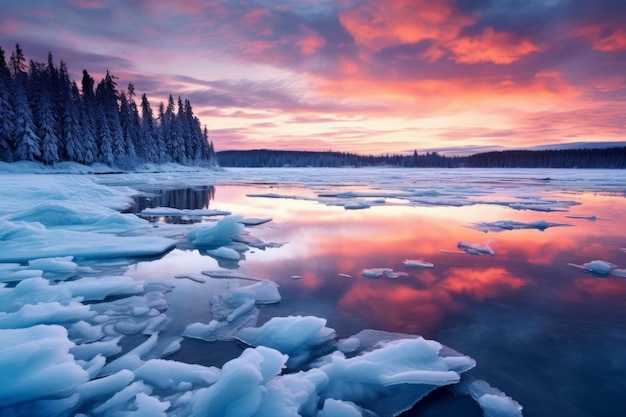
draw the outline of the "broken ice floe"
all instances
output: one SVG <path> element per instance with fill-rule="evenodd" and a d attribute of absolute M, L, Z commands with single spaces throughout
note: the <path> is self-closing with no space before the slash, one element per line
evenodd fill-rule
<path fill-rule="evenodd" d="M 407 274 L 403 272 L 397 272 L 390 268 L 370 268 L 362 271 L 361 275 L 366 278 L 372 279 L 376 279 L 380 278 L 384 276 L 387 278 L 395 279 L 401 276 L 406 276 Z"/>
<path fill-rule="evenodd" d="M 200 323 L 191 323 L 184 329 L 183 336 L 200 339 L 207 341 L 220 340 L 232 340 L 234 336 L 240 329 L 254 325 L 258 317 L 258 310 L 254 305 L 277 303 L 281 298 L 277 286 L 274 282 L 267 280 L 262 280 L 252 285 L 235 288 L 212 297 L 210 301 L 212 319 L 208 324 Z"/>
<path fill-rule="evenodd" d="M 272 221 L 274 219 L 270 218 L 244 218 L 239 221 L 239 222 L 245 226 L 256 226 L 264 224 Z"/>
<path fill-rule="evenodd" d="M 479 380 L 464 376 L 460 383 L 452 386 L 452 391 L 458 394 L 471 396 L 478 404 L 482 409 L 485 417 L 522 417 L 522 406 L 513 399 L 498 389 L 491 386 L 485 381 Z"/>
<path fill-rule="evenodd" d="M 202 274 L 209 277 L 219 279 L 240 279 L 252 281 L 260 281 L 263 279 L 258 278 L 248 275 L 242 273 L 238 271 L 224 270 L 206 270 L 201 272 Z"/>
<path fill-rule="evenodd" d="M 411 260 L 407 259 L 402 263 L 408 268 L 421 268 L 419 269 L 428 268 L 433 268 L 434 264 L 431 263 L 423 260 Z"/>
<path fill-rule="evenodd" d="M 488 243 L 481 243 L 466 241 L 458 241 L 457 248 L 461 249 L 461 251 L 441 250 L 442 253 L 465 253 L 473 255 L 488 255 L 495 256 L 495 251 L 490 247 Z"/>
<path fill-rule="evenodd" d="M 287 366 L 291 368 L 296 368 L 309 360 L 313 354 L 335 338 L 335 330 L 324 326 L 327 320 L 311 316 L 304 317 L 300 316 L 294 317 L 274 317 L 259 328 L 250 327 L 242 329 L 236 334 L 236 338 L 253 347 L 264 346 L 276 349 L 282 353 L 288 355 Z"/>
<path fill-rule="evenodd" d="M 626 278 L 626 269 L 620 269 L 616 265 L 606 261 L 600 260 L 594 260 L 589 262 L 588 262 L 581 265 L 572 263 L 568 263 L 568 265 L 581 269 L 589 273 L 602 276 L 612 275 L 620 277 Z"/>
<path fill-rule="evenodd" d="M 177 275 L 173 278 L 180 279 L 188 279 L 195 282 L 200 283 L 205 283 L 206 281 L 204 278 L 193 275 L 187 274 L 180 274 L 182 275 Z"/>
<path fill-rule="evenodd" d="M 551 227 L 557 227 L 572 226 L 568 224 L 548 222 L 544 220 L 529 222 L 522 222 L 510 220 L 499 220 L 501 221 L 472 223 L 471 228 L 485 232 L 498 232 L 510 230 L 535 229 L 541 231 Z"/>
<path fill-rule="evenodd" d="M 166 252 L 175 247 L 176 242 L 170 239 L 151 236 L 119 236 L 90 231 L 83 232 L 65 229 L 49 229 L 37 222 L 12 222 L 0 220 L 0 262 L 25 262 L 37 258 L 63 257 L 68 256 L 87 258 L 103 258 L 132 257 L 158 255 Z"/>

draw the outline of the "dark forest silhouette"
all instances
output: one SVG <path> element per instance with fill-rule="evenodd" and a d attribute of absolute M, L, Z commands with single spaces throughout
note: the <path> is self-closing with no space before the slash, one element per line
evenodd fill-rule
<path fill-rule="evenodd" d="M 469 156 L 459 156 L 447 157 L 434 152 L 419 154 L 415 151 L 412 155 L 387 155 L 377 156 L 328 151 L 324 152 L 294 151 L 262 150 L 238 151 L 221 151 L 216 154 L 219 165 L 223 167 L 336 167 L 351 166 L 355 167 L 382 166 L 429 168 L 458 168 L 462 167 L 477 168 L 617 168 L 622 169 L 626 168 L 626 147 L 619 148 L 595 149 L 539 150 L 535 151 L 525 150 L 515 150 L 480 153 Z"/>
<path fill-rule="evenodd" d="M 87 71 L 83 70 L 80 88 L 69 76 L 65 63 L 61 61 L 58 67 L 54 65 L 52 54 L 48 54 L 48 63 L 27 61 L 18 43 L 7 64 L 4 50 L 0 49 L 0 161 L 13 161 L 28 160 L 51 164 L 61 161 L 73 161 L 85 164 L 99 162 L 114 166 L 128 168 L 144 162 L 161 163 L 172 162 L 191 165 L 214 165 L 214 145 L 209 141 L 207 127 L 202 128 L 199 120 L 193 113 L 191 103 L 179 97 L 176 103 L 171 94 L 166 105 L 161 103 L 155 116 L 146 95 L 142 95 L 138 106 L 135 100 L 135 90 L 133 84 L 129 84 L 126 91 L 118 91 L 116 78 L 107 71 L 106 75 L 97 85 Z"/>

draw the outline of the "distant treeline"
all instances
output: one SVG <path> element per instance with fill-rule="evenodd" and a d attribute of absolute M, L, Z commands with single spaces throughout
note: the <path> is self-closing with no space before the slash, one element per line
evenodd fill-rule
<path fill-rule="evenodd" d="M 626 146 L 621 148 L 595 149 L 541 150 L 534 151 L 518 150 L 479 153 L 469 156 L 458 156 L 448 157 L 432 152 L 419 155 L 416 151 L 411 155 L 385 155 L 377 156 L 328 151 L 324 152 L 265 150 L 233 151 L 222 151 L 216 153 L 219 166 L 226 167 L 339 167 L 351 166 L 355 167 L 380 166 L 432 168 L 458 168 L 462 167 L 479 168 L 617 168 L 622 169 L 626 168 Z"/>
<path fill-rule="evenodd" d="M 65 63 L 61 62 L 58 67 L 54 65 L 52 54 L 48 54 L 48 63 L 42 63 L 31 60 L 27 63 L 23 52 L 18 43 L 7 64 L 4 50 L 0 49 L 0 161 L 16 161 L 25 160 L 38 161 L 48 164 L 60 161 L 74 161 L 86 164 L 100 162 L 121 167 L 130 167 L 141 162 L 196 164 L 214 164 L 214 150 L 206 128 L 202 128 L 199 120 L 194 114 L 189 100 L 174 100 L 171 94 L 166 106 L 161 102 L 155 118 L 146 94 L 142 95 L 139 109 L 136 103 L 134 86 L 130 83 L 126 91 L 118 91 L 114 76 L 108 73 L 96 86 L 93 78 L 84 69 L 80 88 L 69 76 Z"/>

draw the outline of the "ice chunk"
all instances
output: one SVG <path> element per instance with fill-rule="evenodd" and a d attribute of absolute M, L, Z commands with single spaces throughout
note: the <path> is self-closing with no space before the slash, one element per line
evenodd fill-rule
<path fill-rule="evenodd" d="M 260 281 L 261 279 L 250 276 L 237 271 L 223 270 L 218 270 L 212 271 L 206 270 L 201 272 L 202 274 L 208 276 L 212 278 L 223 279 L 239 279 L 255 281 Z"/>
<path fill-rule="evenodd" d="M 127 417 L 167 417 L 167 413 L 165 413 L 170 407 L 171 403 L 168 401 L 162 402 L 155 398 L 143 393 L 138 393 L 135 398 L 135 404 L 136 410 L 126 414 Z"/>
<path fill-rule="evenodd" d="M 510 220 L 501 220 L 499 221 L 474 223 L 471 227 L 477 230 L 485 232 L 485 233 L 490 231 L 499 232 L 509 230 L 536 229 L 543 232 L 546 228 L 555 227 L 572 226 L 568 224 L 548 222 L 544 220 L 529 222 L 522 222 Z"/>
<path fill-rule="evenodd" d="M 340 340 L 337 345 L 337 347 L 340 351 L 344 353 L 348 353 L 356 351 L 359 348 L 360 344 L 359 338 L 351 337 L 349 338 Z"/>
<path fill-rule="evenodd" d="M 624 278 L 626 278 L 626 269 L 620 269 L 616 268 L 611 270 L 610 274 L 616 276 Z"/>
<path fill-rule="evenodd" d="M 78 360 L 92 360 L 96 355 L 101 355 L 106 357 L 115 355 L 121 352 L 122 350 L 118 344 L 121 338 L 121 336 L 107 341 L 80 344 L 75 346 L 70 349 L 70 353 Z"/>
<path fill-rule="evenodd" d="M 291 316 L 287 317 L 274 317 L 259 328 L 244 328 L 236 334 L 236 338 L 251 346 L 266 346 L 276 349 L 290 357 L 286 364 L 292 368 L 297 367 L 309 359 L 315 351 L 333 339 L 335 335 L 335 329 L 325 327 L 326 323 L 325 319 L 312 316 Z"/>
<path fill-rule="evenodd" d="M 207 281 L 203 278 L 192 275 L 186 274 L 184 275 L 176 275 L 175 278 L 178 279 L 188 279 L 195 282 L 201 283 L 205 283 Z"/>
<path fill-rule="evenodd" d="M 589 262 L 582 265 L 572 264 L 574 263 L 568 263 L 568 265 L 576 267 L 580 269 L 583 269 L 588 272 L 600 275 L 607 275 L 617 266 L 613 264 L 606 261 L 600 260 L 594 260 Z"/>
<path fill-rule="evenodd" d="M 140 381 L 136 381 L 115 394 L 108 400 L 94 408 L 93 409 L 93 413 L 97 415 L 99 414 L 108 413 L 112 414 L 117 411 L 121 411 L 127 409 L 126 405 L 132 401 L 136 396 L 142 393 L 148 395 L 152 393 L 152 389 Z"/>
<path fill-rule="evenodd" d="M 401 276 L 406 276 L 407 274 L 403 272 L 397 272 L 390 268 L 369 268 L 371 269 L 366 269 L 362 271 L 361 275 L 366 278 L 373 279 L 382 278 L 380 277 L 384 276 L 388 278 L 395 279 Z"/>
<path fill-rule="evenodd" d="M 595 221 L 599 219 L 594 215 L 567 215 L 564 217 L 575 219 L 581 219 L 591 221 Z"/>
<path fill-rule="evenodd" d="M 329 356 L 329 362 L 318 367 L 329 376 L 329 384 L 320 393 L 321 397 L 353 402 L 359 406 L 378 414 L 397 415 L 406 410 L 438 386 L 453 384 L 460 380 L 460 373 L 472 368 L 476 364 L 471 358 L 460 355 L 451 362 L 444 354 L 445 349 L 441 344 L 418 337 L 406 339 L 401 336 L 382 332 L 371 332 L 353 335 L 362 342 L 357 356 L 349 358 L 336 354 Z M 370 350 L 365 350 L 368 346 L 372 346 Z"/>
<path fill-rule="evenodd" d="M 172 391 L 176 391 L 178 386 L 185 381 L 196 387 L 206 387 L 212 384 L 217 380 L 220 373 L 219 369 L 212 367 L 183 363 L 170 360 L 153 359 L 146 362 L 135 371 L 135 377 L 156 387 Z"/>
<path fill-rule="evenodd" d="M 362 410 L 352 402 L 343 401 L 329 398 L 324 401 L 322 410 L 318 413 L 318 417 L 363 417 Z"/>
<path fill-rule="evenodd" d="M 255 416 L 312 416 L 317 414 L 318 398 L 317 394 L 328 382 L 328 378 L 325 373 L 316 369 L 313 369 L 306 372 L 302 372 L 284 375 L 280 375 L 270 380 L 266 385 L 266 394 L 262 398 L 261 403 L 256 411 Z"/>
<path fill-rule="evenodd" d="M 423 260 L 410 260 L 408 259 L 402 262 L 408 268 L 433 268 L 434 264 L 427 262 Z"/>
<path fill-rule="evenodd" d="M 457 245 L 458 248 L 462 250 L 466 253 L 474 255 L 480 255 L 487 254 L 492 256 L 496 254 L 491 247 L 486 243 L 484 244 L 467 241 L 460 241 Z"/>
<path fill-rule="evenodd" d="M 258 238 L 253 236 L 248 232 L 242 232 L 233 237 L 233 241 L 236 242 L 242 243 L 250 247 L 253 247 L 259 249 L 264 250 L 268 248 L 275 248 L 283 245 L 280 243 L 269 242 L 265 242 Z"/>
<path fill-rule="evenodd" d="M 4 220 L 0 220 L 0 262 L 25 262 L 37 258 L 45 258 L 71 256 L 87 258 L 104 258 L 127 257 L 157 255 L 164 253 L 175 247 L 176 242 L 170 239 L 151 236 L 117 236 L 94 232 L 84 232 L 62 229 L 49 230 L 39 223 L 18 222 L 14 223 Z"/>
<path fill-rule="evenodd" d="M 206 250 L 206 253 L 211 256 L 216 257 L 235 260 L 240 260 L 241 256 L 240 253 L 233 249 L 226 247 L 222 247 L 215 249 L 210 249 Z"/>
<path fill-rule="evenodd" d="M 239 215 L 235 215 L 225 217 L 214 224 L 208 225 L 201 225 L 197 226 L 188 232 L 187 236 L 191 243 L 197 247 L 203 247 L 216 248 L 227 245 L 231 242 L 231 238 L 244 230 L 244 226 L 239 223 L 239 221 L 244 218 Z"/>
<path fill-rule="evenodd" d="M 0 408 L 13 404 L 51 396 L 70 396 L 78 386 L 86 382 L 89 378 L 88 373 L 76 363 L 69 351 L 74 345 L 68 338 L 66 329 L 57 325 L 39 325 L 22 329 L 0 329 Z"/>
<path fill-rule="evenodd" d="M 361 275 L 366 278 L 375 279 L 380 278 L 386 273 L 392 273 L 394 269 L 388 268 L 369 268 L 371 269 L 366 269 L 362 271 Z"/>
<path fill-rule="evenodd" d="M 69 303 L 64 305 L 58 302 L 30 304 L 25 305 L 17 311 L 12 313 L 0 312 L 0 329 L 10 329 L 25 328 L 40 324 L 51 324 L 80 321 L 93 317 L 95 313 L 90 311 L 90 307 L 74 300 Z"/>
<path fill-rule="evenodd" d="M 510 397 L 501 391 L 491 386 L 486 382 L 482 380 L 476 380 L 471 378 L 465 379 L 455 386 L 453 390 L 458 393 L 469 395 L 478 403 L 483 410 L 485 417 L 522 417 L 522 406 Z"/>
<path fill-rule="evenodd" d="M 348 203 L 343 205 L 345 210 L 354 210 L 367 209 L 371 207 L 372 206 L 368 203 L 364 201 L 357 201 L 359 202 Z"/>
<path fill-rule="evenodd" d="M 77 264 L 73 260 L 73 256 L 66 256 L 68 257 L 52 258 L 43 258 L 29 261 L 27 268 L 33 270 L 41 270 L 44 272 L 43 276 L 49 279 L 59 280 L 62 279 L 66 279 L 77 275 L 79 269 Z"/>
<path fill-rule="evenodd" d="M 101 373 L 102 376 L 110 375 L 118 372 L 124 369 L 134 370 L 140 367 L 146 360 L 150 359 L 148 356 L 149 352 L 155 350 L 158 342 L 158 334 L 153 334 L 144 342 L 127 353 L 107 364 L 104 368 Z"/>
<path fill-rule="evenodd" d="M 191 399 L 190 406 L 193 415 L 238 416 L 252 416 L 259 407 L 267 390 L 264 386 L 269 380 L 279 374 L 286 361 L 286 356 L 275 350 L 264 347 L 258 347 L 254 349 L 246 349 L 240 357 L 226 363 L 223 367 L 219 378 L 216 383 L 209 387 L 198 390 Z"/>
<path fill-rule="evenodd" d="M 262 224 L 267 223 L 273 220 L 272 218 L 244 218 L 239 221 L 239 222 L 245 226 L 257 226 Z"/>
<path fill-rule="evenodd" d="M 235 294 L 248 294 L 253 296 L 256 304 L 270 304 L 279 302 L 282 299 L 278 290 L 278 285 L 274 282 L 270 280 L 261 280 L 255 284 L 230 290 Z"/>

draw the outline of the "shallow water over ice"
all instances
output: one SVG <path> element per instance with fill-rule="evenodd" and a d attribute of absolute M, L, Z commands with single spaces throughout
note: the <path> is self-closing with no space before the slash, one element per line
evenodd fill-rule
<path fill-rule="evenodd" d="M 247 178 L 245 170 L 236 170 L 231 179 L 218 179 L 204 208 L 223 210 L 247 217 L 271 217 L 274 221 L 246 229 L 263 241 L 284 242 L 281 247 L 243 252 L 241 261 L 213 258 L 194 251 L 176 250 L 157 260 L 132 265 L 127 274 L 143 279 L 171 277 L 176 287 L 168 296 L 173 324 L 209 320 L 206 304 L 210 285 L 229 285 L 229 280 L 207 278 L 207 285 L 172 277 L 177 274 L 222 268 L 279 283 L 282 302 L 260 307 L 259 325 L 276 316 L 299 315 L 325 317 L 341 338 L 369 328 L 421 335 L 452 347 L 478 360 L 474 375 L 501 389 L 524 406 L 524 415 L 613 416 L 626 406 L 626 401 L 620 394 L 626 387 L 626 361 L 621 351 L 626 341 L 626 279 L 612 276 L 597 276 L 567 265 L 602 259 L 624 269 L 626 238 L 622 225 L 626 223 L 624 187 L 610 177 L 590 176 L 587 171 L 528 172 L 480 171 L 476 177 L 455 178 L 455 171 L 443 173 L 440 182 L 430 172 L 422 183 L 419 171 L 349 172 L 343 184 L 338 169 L 327 176 L 299 180 L 306 170 L 299 170 L 291 177 L 283 171 L 256 171 Z M 236 342 L 213 342 L 209 345 L 186 339 L 174 359 L 218 366 L 242 352 Z M 481 416 L 479 408 L 444 391 L 430 397 L 406 415 L 433 415 L 442 411 Z M 476 223 L 510 221 L 531 225 L 541 221 L 572 226 L 544 229 L 525 228 L 486 233 L 473 227 Z M 457 249 L 459 241 L 487 244 L 496 255 L 480 256 Z M 378 279 L 363 278 L 363 270 L 385 268 L 408 274 L 392 280 L 383 275 Z M 414 258 L 433 264 L 433 268 L 408 268 L 403 262 Z M 371 203 L 367 210 L 351 210 L 345 205 L 357 199 Z M 589 221 L 590 216 L 604 220 Z M 243 286 L 254 282 L 240 281 Z"/>

